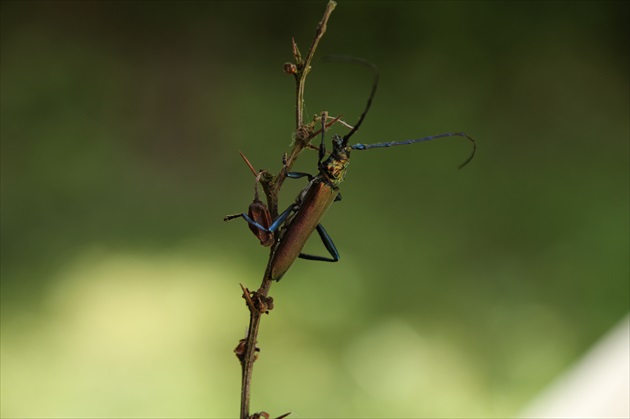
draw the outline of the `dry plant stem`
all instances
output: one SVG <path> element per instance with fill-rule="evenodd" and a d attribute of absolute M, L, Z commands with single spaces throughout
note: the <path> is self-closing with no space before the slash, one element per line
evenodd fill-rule
<path fill-rule="evenodd" d="M 295 141 L 289 154 L 284 158 L 283 166 L 278 175 L 274 177 L 268 173 L 261 174 L 261 184 L 266 195 L 269 209 L 273 218 L 278 216 L 278 194 L 283 182 L 300 152 L 307 147 L 313 135 L 313 126 L 305 126 L 303 122 L 304 87 L 306 78 L 310 70 L 310 64 L 320 40 L 325 33 L 328 20 L 336 5 L 335 1 L 329 0 L 322 18 L 317 27 L 314 39 L 304 60 L 303 61 L 296 45 L 293 41 L 293 52 L 297 71 L 294 75 L 296 80 L 296 126 Z M 262 315 L 267 312 L 268 294 L 273 281 L 271 277 L 271 262 L 279 241 L 270 248 L 269 259 L 260 288 L 252 294 L 247 288 L 243 288 L 244 294 L 250 313 L 250 320 L 247 334 L 242 354 L 238 354 L 242 368 L 242 379 L 240 419 L 250 419 L 249 408 L 253 367 L 256 357 L 257 348 L 256 343 Z"/>
<path fill-rule="evenodd" d="M 326 31 L 327 26 L 327 22 L 336 5 L 335 1 L 329 1 L 325 10 L 324 15 L 317 27 L 315 37 L 304 61 L 300 63 L 301 59 L 294 41 L 294 53 L 298 70 L 298 74 L 296 74 L 297 88 L 296 101 L 296 127 L 299 129 L 303 124 L 303 114 L 304 92 L 305 80 L 310 70 L 310 63 L 320 40 Z"/>

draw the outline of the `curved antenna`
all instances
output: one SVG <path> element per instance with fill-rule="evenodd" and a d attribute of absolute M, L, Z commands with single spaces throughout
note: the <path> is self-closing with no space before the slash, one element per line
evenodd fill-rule
<path fill-rule="evenodd" d="M 472 143 L 473 147 L 472 151 L 469 157 L 457 167 L 460 169 L 467 165 L 474 157 L 476 150 L 476 144 L 474 139 L 465 133 L 461 132 L 449 133 L 451 132 L 430 136 L 417 139 L 398 141 L 370 144 L 360 144 L 360 143 L 352 145 L 351 148 L 355 150 L 366 150 L 374 148 L 385 148 L 395 146 L 412 144 L 447 137 L 453 137 L 455 136 L 467 138 Z"/>
<path fill-rule="evenodd" d="M 333 62 L 331 61 L 345 62 L 363 65 L 373 70 L 374 75 L 374 79 L 371 91 L 365 108 L 358 121 L 351 130 L 347 134 L 343 136 L 343 145 L 346 146 L 350 137 L 358 130 L 371 106 L 373 98 L 375 94 L 378 83 L 379 76 L 377 67 L 373 63 L 357 57 L 336 55 L 329 55 L 322 58 L 322 62 Z"/>

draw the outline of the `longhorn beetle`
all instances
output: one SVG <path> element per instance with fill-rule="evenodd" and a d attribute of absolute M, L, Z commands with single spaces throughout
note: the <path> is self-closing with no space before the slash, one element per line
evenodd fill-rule
<path fill-rule="evenodd" d="M 320 222 L 327 210 L 333 202 L 340 200 L 339 185 L 344 179 L 352 150 L 364 150 L 410 144 L 448 137 L 464 137 L 472 143 L 473 148 L 471 154 L 459 167 L 460 169 L 471 161 L 476 151 L 475 140 L 463 132 L 450 132 L 416 139 L 370 144 L 360 144 L 348 145 L 349 138 L 358 130 L 371 106 L 378 83 L 378 73 L 374 65 L 362 60 L 351 59 L 374 69 L 374 80 L 367 104 L 356 125 L 343 137 L 332 135 L 332 151 L 326 160 L 325 136 L 327 113 L 323 112 L 321 118 L 322 124 L 321 141 L 318 151 L 318 174 L 314 176 L 301 172 L 288 172 L 287 177 L 296 179 L 304 177 L 308 177 L 309 183 L 300 193 L 295 201 L 268 226 L 262 224 L 245 213 L 226 217 L 225 221 L 242 216 L 252 227 L 275 236 L 279 243 L 274 253 L 271 263 L 271 279 L 279 281 L 298 257 L 303 259 L 332 262 L 336 262 L 341 258 L 332 240 Z M 301 252 L 308 239 L 315 230 L 316 230 L 331 257 L 305 254 Z"/>

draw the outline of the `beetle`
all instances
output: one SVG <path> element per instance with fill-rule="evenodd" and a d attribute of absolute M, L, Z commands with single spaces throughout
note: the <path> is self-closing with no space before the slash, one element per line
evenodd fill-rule
<path fill-rule="evenodd" d="M 342 137 L 336 134 L 332 135 L 332 150 L 326 160 L 325 134 L 327 113 L 322 113 L 321 142 L 318 149 L 318 174 L 314 176 L 301 172 L 288 172 L 287 177 L 297 179 L 307 176 L 309 183 L 299 194 L 295 201 L 268 226 L 258 220 L 243 213 L 230 218 L 242 217 L 248 222 L 252 231 L 256 229 L 273 234 L 279 242 L 272 257 L 270 269 L 270 278 L 278 282 L 298 258 L 336 263 L 341 257 L 332 240 L 320 222 L 332 203 L 340 200 L 339 185 L 344 179 L 352 150 L 364 150 L 412 144 L 447 137 L 463 137 L 471 142 L 473 147 L 471 154 L 458 168 L 463 167 L 471 161 L 476 151 L 476 144 L 473 138 L 462 132 L 450 132 L 416 139 L 369 144 L 348 144 L 350 138 L 357 132 L 369 110 L 378 84 L 378 74 L 374 65 L 370 65 L 374 71 L 374 80 L 367 104 L 357 123 Z M 317 256 L 302 253 L 302 249 L 314 230 L 319 235 L 330 256 Z"/>
<path fill-rule="evenodd" d="M 256 178 L 254 188 L 254 198 L 248 209 L 248 214 L 243 213 L 228 215 L 224 216 L 224 221 L 228 221 L 242 217 L 248 221 L 249 227 L 253 234 L 259 239 L 260 243 L 263 247 L 270 247 L 274 242 L 274 231 L 269 230 L 272 221 L 270 212 L 268 208 L 259 198 L 258 184 L 259 184 L 261 175 L 264 173 L 262 170 L 257 173 L 253 166 L 244 154 L 239 151 L 241 157 L 252 172 Z M 341 115 L 331 119 L 333 120 L 322 125 L 321 129 L 312 134 L 314 136 L 318 135 L 321 131 L 329 127 L 338 121 L 347 126 L 341 119 Z M 289 173 L 290 176 L 296 173 Z M 327 116 L 323 121 L 327 121 Z"/>

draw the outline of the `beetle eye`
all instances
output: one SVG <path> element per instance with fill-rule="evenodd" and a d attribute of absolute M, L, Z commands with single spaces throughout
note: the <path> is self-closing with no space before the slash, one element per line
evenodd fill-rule
<path fill-rule="evenodd" d="M 335 134 L 332 138 L 334 148 L 339 148 L 343 146 L 343 140 L 340 136 Z"/>

